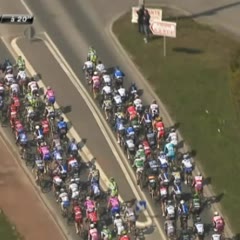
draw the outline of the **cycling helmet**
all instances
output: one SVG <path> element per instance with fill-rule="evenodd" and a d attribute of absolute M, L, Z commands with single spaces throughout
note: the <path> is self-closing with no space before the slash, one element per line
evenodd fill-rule
<path fill-rule="evenodd" d="M 51 87 L 49 86 L 48 85 L 47 90 L 51 90 Z"/>
<path fill-rule="evenodd" d="M 87 57 L 87 61 L 90 61 L 90 57 Z"/>
<path fill-rule="evenodd" d="M 168 199 L 167 204 L 172 204 L 172 202 L 173 201 L 169 200 Z"/>
<path fill-rule="evenodd" d="M 131 208 L 129 207 L 131 207 L 131 203 L 127 203 L 127 207 Z"/>
<path fill-rule="evenodd" d="M 119 213 L 117 213 L 116 212 L 115 217 L 120 217 Z"/>
<path fill-rule="evenodd" d="M 40 128 L 40 126 L 38 125 L 34 127 L 36 128 L 34 129 L 39 130 Z"/>
<path fill-rule="evenodd" d="M 185 203 L 183 199 L 182 201 L 181 199 L 180 204 L 184 204 Z"/>
<path fill-rule="evenodd" d="M 202 176 L 200 172 L 198 172 L 197 176 Z"/>
<path fill-rule="evenodd" d="M 94 76 L 97 76 L 98 74 L 98 72 L 96 71 L 94 71 Z"/>
<path fill-rule="evenodd" d="M 78 206 L 79 205 L 77 200 L 74 200 L 73 202 L 73 206 Z"/>
<path fill-rule="evenodd" d="M 59 120 L 61 121 L 64 121 L 64 118 L 62 117 L 61 116 Z"/>
<path fill-rule="evenodd" d="M 88 202 L 90 200 L 90 196 L 87 196 L 86 199 Z"/>
<path fill-rule="evenodd" d="M 107 225 L 105 223 L 103 226 L 103 229 L 107 229 Z"/>
<path fill-rule="evenodd" d="M 157 104 L 156 100 L 154 100 L 153 99 L 152 104 Z"/>
<path fill-rule="evenodd" d="M 188 159 L 189 158 L 189 154 L 184 154 L 183 157 L 184 159 Z"/>
<path fill-rule="evenodd" d="M 138 94 L 135 94 L 134 98 L 136 99 L 139 98 Z"/>
<path fill-rule="evenodd" d="M 139 149 L 143 149 L 143 145 L 140 144 L 138 147 Z"/>
<path fill-rule="evenodd" d="M 148 109 L 145 109 L 145 112 L 146 114 L 150 112 L 149 111 Z"/>
<path fill-rule="evenodd" d="M 73 139 L 72 137 L 71 142 L 75 143 L 76 141 L 74 137 Z"/>
<path fill-rule="evenodd" d="M 115 181 L 113 177 L 111 177 L 110 180 L 112 182 L 114 182 Z"/>
<path fill-rule="evenodd" d="M 92 229 L 96 227 L 95 226 L 92 222 L 92 224 L 90 224 L 90 228 Z"/>
<path fill-rule="evenodd" d="M 175 132 L 175 128 L 171 128 L 171 132 Z"/>
<path fill-rule="evenodd" d="M 96 166 L 94 165 L 92 165 L 91 170 L 96 170 Z"/>
<path fill-rule="evenodd" d="M 130 102 L 129 101 L 128 106 L 132 106 L 133 104 L 134 103 Z"/>
<path fill-rule="evenodd" d="M 102 61 L 100 60 L 98 60 L 98 64 L 102 64 Z"/>
<path fill-rule="evenodd" d="M 126 235 L 127 233 L 126 229 L 125 231 L 124 229 L 121 233 L 121 235 Z"/>
<path fill-rule="evenodd" d="M 216 210 L 214 213 L 214 216 L 219 216 L 219 214 Z"/>
<path fill-rule="evenodd" d="M 61 193 L 65 192 L 64 188 L 61 188 L 60 191 Z"/>
<path fill-rule="evenodd" d="M 75 182 L 75 179 L 71 179 L 70 181 L 71 183 Z"/>

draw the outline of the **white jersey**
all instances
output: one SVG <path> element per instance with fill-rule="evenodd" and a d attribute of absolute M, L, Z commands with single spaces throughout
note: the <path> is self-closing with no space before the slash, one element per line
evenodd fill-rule
<path fill-rule="evenodd" d="M 53 183 L 59 186 L 60 184 L 61 186 L 62 180 L 59 176 L 55 176 L 53 179 Z"/>
<path fill-rule="evenodd" d="M 0 93 L 3 93 L 5 90 L 3 85 L 0 85 Z"/>
<path fill-rule="evenodd" d="M 102 93 L 107 94 L 111 94 L 112 92 L 112 90 L 110 86 L 104 86 L 102 90 Z"/>
<path fill-rule="evenodd" d="M 8 83 L 12 83 L 14 80 L 14 75 L 9 73 L 5 75 L 5 79 Z"/>
<path fill-rule="evenodd" d="M 150 108 L 152 115 L 159 113 L 159 106 L 156 104 L 152 104 L 151 103 Z"/>
<path fill-rule="evenodd" d="M 11 91 L 17 93 L 19 92 L 19 85 L 16 83 L 14 83 L 10 85 Z"/>
<path fill-rule="evenodd" d="M 167 234 L 168 236 L 174 233 L 175 230 L 173 224 L 168 224 L 167 227 Z"/>
<path fill-rule="evenodd" d="M 114 98 L 114 100 L 117 105 L 122 104 L 122 99 L 120 95 L 115 95 Z"/>
<path fill-rule="evenodd" d="M 118 92 L 121 97 L 125 97 L 126 95 L 126 89 L 124 88 L 120 88 L 119 87 Z"/>
<path fill-rule="evenodd" d="M 114 224 L 117 228 L 117 232 L 119 236 L 120 235 L 124 229 L 123 222 L 121 218 L 120 219 L 116 219 L 114 220 Z"/>
<path fill-rule="evenodd" d="M 126 141 L 126 143 L 129 149 L 135 148 L 135 147 L 134 143 L 132 139 L 130 139 Z"/>
<path fill-rule="evenodd" d="M 87 61 L 84 63 L 84 67 L 87 69 L 91 69 L 95 67 L 94 66 L 93 62 L 89 61 Z"/>
<path fill-rule="evenodd" d="M 71 183 L 69 186 L 69 188 L 72 192 L 77 191 L 78 191 L 78 184 L 76 183 Z"/>
<path fill-rule="evenodd" d="M 105 68 L 104 64 L 100 63 L 102 64 L 98 64 L 96 67 L 96 70 L 100 72 L 102 72 L 106 69 Z"/>
<path fill-rule="evenodd" d="M 175 215 L 175 210 L 174 206 L 170 205 L 168 207 L 167 205 L 166 211 L 167 209 L 167 214 L 170 215 Z"/>
<path fill-rule="evenodd" d="M 24 80 L 27 78 L 26 72 L 24 71 L 19 71 L 17 75 L 17 79 L 21 79 Z"/>
<path fill-rule="evenodd" d="M 31 89 L 31 93 L 32 92 L 36 90 L 38 90 L 37 83 L 34 81 L 32 81 L 28 83 L 28 87 Z"/>
<path fill-rule="evenodd" d="M 63 159 L 63 158 L 60 152 L 58 150 L 57 153 L 56 151 L 54 155 L 55 159 L 55 160 L 59 161 Z"/>
<path fill-rule="evenodd" d="M 106 74 L 105 74 L 101 77 L 103 78 L 103 82 L 106 84 L 111 84 L 111 79 L 110 75 Z"/>
<path fill-rule="evenodd" d="M 59 197 L 63 203 L 64 202 L 69 201 L 68 194 L 65 192 L 61 193 L 60 193 Z"/>
<path fill-rule="evenodd" d="M 56 138 L 54 140 L 53 138 L 54 147 L 58 148 L 57 149 L 57 150 L 61 150 L 62 148 L 60 139 Z"/>
<path fill-rule="evenodd" d="M 184 159 L 183 161 L 182 159 L 182 164 L 183 164 L 185 168 L 192 168 L 192 164 L 191 159 Z"/>
<path fill-rule="evenodd" d="M 216 234 L 218 233 L 212 235 L 212 240 L 220 240 L 221 238 L 221 234 Z"/>
<path fill-rule="evenodd" d="M 167 159 L 165 155 L 159 155 L 158 157 L 158 161 L 159 160 L 161 165 L 167 164 L 168 166 L 168 162 Z"/>
<path fill-rule="evenodd" d="M 99 196 L 101 192 L 100 191 L 99 186 L 96 184 L 95 183 L 92 187 L 93 193 L 95 196 Z"/>
<path fill-rule="evenodd" d="M 195 226 L 198 234 L 203 234 L 204 232 L 204 225 L 201 223 L 196 223 Z"/>
<path fill-rule="evenodd" d="M 134 100 L 134 104 L 136 107 L 141 106 L 142 106 L 142 100 L 139 98 L 138 98 Z"/>
<path fill-rule="evenodd" d="M 169 137 L 171 143 L 175 146 L 177 146 L 178 142 L 178 137 L 176 132 L 171 132 L 168 137 Z"/>
<path fill-rule="evenodd" d="M 78 163 L 76 159 L 71 159 L 73 160 L 70 160 L 68 164 L 73 168 L 74 167 L 78 166 Z"/>

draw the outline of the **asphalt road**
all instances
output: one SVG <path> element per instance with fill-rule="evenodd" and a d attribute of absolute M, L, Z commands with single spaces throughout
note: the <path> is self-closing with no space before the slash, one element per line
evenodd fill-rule
<path fill-rule="evenodd" d="M 80 69 L 86 55 L 88 46 L 92 45 L 97 49 L 99 54 L 106 65 L 111 66 L 113 62 L 116 65 L 120 65 L 124 70 L 131 81 L 136 81 L 141 88 L 145 85 L 136 78 L 136 74 L 129 64 L 128 67 L 123 56 L 116 50 L 115 46 L 111 41 L 107 28 L 110 19 L 116 14 L 127 9 L 135 3 L 134 2 L 125 0 L 112 3 L 107 0 L 98 1 L 98 2 L 92 0 L 88 1 L 75 1 L 67 2 L 63 0 L 59 1 L 55 0 L 50 1 L 42 0 L 41 2 L 26 0 L 37 19 L 38 25 L 40 22 L 41 28 L 38 27 L 39 31 L 43 29 L 47 31 L 50 36 L 58 47 L 75 72 L 81 77 L 82 77 Z M 184 0 L 182 1 L 168 1 L 168 3 L 177 4 L 181 7 L 193 12 L 193 13 L 206 12 L 210 9 L 218 8 L 209 15 L 205 14 L 205 20 L 215 22 L 222 23 L 233 28 L 237 31 L 237 28 L 233 27 L 238 23 L 235 20 L 236 14 L 232 13 L 240 6 L 237 3 L 232 5 L 227 1 L 217 1 L 213 2 L 209 5 L 207 1 L 195 2 Z M 144 99 L 148 101 L 152 99 L 152 95 L 148 91 L 144 91 Z M 205 211 L 204 218 L 209 223 L 210 217 Z M 87 134 L 86 137 L 90 140 L 89 136 Z M 92 151 L 91 145 L 87 142 L 91 149 Z M 203 13 L 199 18 L 204 16 Z M 216 18 L 212 16 L 218 16 Z"/>

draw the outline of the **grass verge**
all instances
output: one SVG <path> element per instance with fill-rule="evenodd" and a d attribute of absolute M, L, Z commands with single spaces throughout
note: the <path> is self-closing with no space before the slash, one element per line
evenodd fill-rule
<path fill-rule="evenodd" d="M 130 12 L 115 22 L 113 26 L 113 31 L 132 59 L 141 70 L 145 77 L 168 108 L 170 114 L 176 121 L 180 123 L 180 128 L 185 139 L 197 153 L 197 157 L 201 162 L 207 176 L 211 177 L 213 186 L 216 194 L 223 197 L 221 202 L 235 231 L 239 232 L 240 220 L 239 216 L 240 210 L 239 200 L 240 194 L 239 181 L 240 183 L 240 159 L 239 155 L 240 129 L 237 107 L 233 90 L 240 92 L 240 84 L 235 84 L 238 88 L 232 87 L 230 69 L 230 63 L 232 55 L 240 46 L 238 43 L 224 35 L 215 31 L 208 26 L 197 23 L 189 18 L 177 18 L 177 39 L 172 39 L 168 38 L 166 42 L 167 48 L 167 56 L 163 58 L 163 39 L 159 37 L 154 38 L 147 44 L 144 43 L 143 38 L 137 31 L 137 26 L 130 22 Z M 167 19 L 169 15 L 165 14 L 164 18 Z"/>
<path fill-rule="evenodd" d="M 10 223 L 4 213 L 1 210 L 0 215 L 0 239 L 5 240 L 23 240 L 23 239 L 16 230 L 14 226 Z"/>

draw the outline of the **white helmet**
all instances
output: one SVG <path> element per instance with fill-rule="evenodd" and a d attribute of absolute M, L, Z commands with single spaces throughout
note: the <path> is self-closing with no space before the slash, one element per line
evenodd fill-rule
<path fill-rule="evenodd" d="M 38 125 L 34 128 L 37 130 L 40 128 Z"/>
<path fill-rule="evenodd" d="M 216 210 L 214 213 L 214 216 L 218 216 L 219 214 Z"/>
<path fill-rule="evenodd" d="M 86 199 L 87 201 L 90 200 L 90 196 L 87 196 Z"/>
<path fill-rule="evenodd" d="M 49 86 L 48 85 L 47 90 L 50 90 L 52 88 Z"/>
<path fill-rule="evenodd" d="M 90 228 L 92 229 L 96 227 L 95 226 L 94 224 L 90 224 Z"/>
<path fill-rule="evenodd" d="M 118 212 L 117 214 L 116 212 L 115 217 L 119 217 L 120 216 Z"/>
<path fill-rule="evenodd" d="M 184 204 L 184 200 L 182 200 L 181 199 L 180 204 Z"/>
<path fill-rule="evenodd" d="M 140 144 L 138 147 L 140 149 L 144 148 L 142 147 L 144 146 Z"/>
<path fill-rule="evenodd" d="M 99 74 L 98 73 L 97 71 L 94 71 L 94 74 L 95 76 Z"/>
<path fill-rule="evenodd" d="M 70 180 L 71 184 L 72 183 L 76 181 L 73 179 Z"/>

